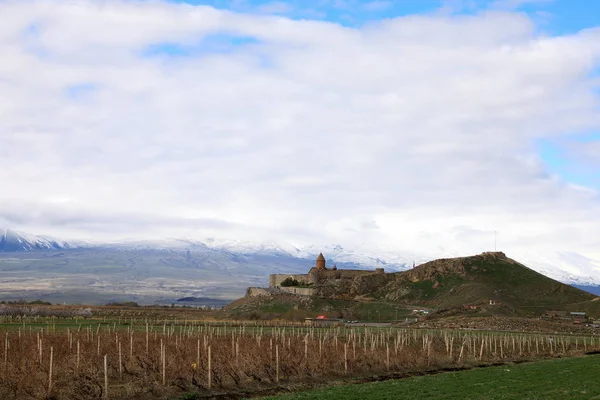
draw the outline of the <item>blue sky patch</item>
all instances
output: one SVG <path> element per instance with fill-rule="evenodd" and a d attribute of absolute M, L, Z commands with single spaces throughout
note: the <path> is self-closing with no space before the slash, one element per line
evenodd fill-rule
<path fill-rule="evenodd" d="M 171 42 L 159 43 L 148 46 L 142 51 L 143 55 L 148 57 L 159 56 L 175 57 L 200 56 L 204 54 L 225 54 L 233 52 L 240 49 L 241 47 L 261 43 L 257 39 L 246 36 L 240 36 L 223 33 L 205 35 L 200 41 L 193 43 L 177 43 Z"/>
<path fill-rule="evenodd" d="M 536 144 L 537 152 L 551 174 L 555 175 L 565 181 L 579 185 L 600 189 L 600 171 L 598 168 L 599 163 L 581 154 L 582 146 L 584 147 L 586 143 L 591 143 L 600 141 L 600 133 L 588 133 L 582 135 L 574 136 L 568 140 L 539 140 Z"/>
<path fill-rule="evenodd" d="M 98 89 L 96 85 L 89 83 L 80 83 L 82 84 L 77 84 L 69 86 L 65 90 L 66 96 L 72 100 L 81 100 L 94 92 Z"/>
<path fill-rule="evenodd" d="M 544 32 L 553 35 L 573 33 L 580 30 L 596 26 L 600 15 L 600 1 L 590 0 L 523 0 L 519 1 L 503 0 L 383 0 L 323 0 L 317 1 L 295 0 L 288 1 L 242 0 L 168 0 L 174 3 L 184 3 L 194 5 L 205 5 L 233 11 L 283 15 L 297 19 L 307 18 L 334 22 L 347 26 L 359 26 L 371 21 L 408 15 L 441 12 L 452 14 L 473 14 L 490 9 L 516 11 L 528 14 L 540 27 Z"/>

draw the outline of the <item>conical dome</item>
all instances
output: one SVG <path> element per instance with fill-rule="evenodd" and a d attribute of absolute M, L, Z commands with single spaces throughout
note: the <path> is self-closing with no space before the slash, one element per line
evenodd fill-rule
<path fill-rule="evenodd" d="M 326 262 L 325 258 L 322 253 L 320 253 L 317 258 L 316 261 L 316 268 L 321 271 L 326 269 Z"/>

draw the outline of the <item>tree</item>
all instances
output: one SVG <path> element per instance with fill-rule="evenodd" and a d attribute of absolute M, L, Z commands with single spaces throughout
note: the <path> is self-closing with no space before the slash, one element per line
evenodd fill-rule
<path fill-rule="evenodd" d="M 295 286 L 299 286 L 300 284 L 297 280 L 292 278 L 293 277 L 289 277 L 287 278 L 281 282 L 280 286 L 285 287 Z"/>

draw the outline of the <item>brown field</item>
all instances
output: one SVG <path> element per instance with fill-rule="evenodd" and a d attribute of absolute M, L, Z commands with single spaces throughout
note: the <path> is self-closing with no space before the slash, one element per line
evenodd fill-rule
<path fill-rule="evenodd" d="M 113 321 L 104 323 L 79 321 L 82 325 L 72 324 L 56 329 L 56 319 L 24 321 L 15 318 L 0 328 L 3 341 L 0 364 L 0 399 L 76 399 L 99 398 L 123 399 L 148 398 L 177 398 L 194 393 L 201 397 L 222 393 L 230 393 L 231 398 L 262 390 L 274 390 L 295 383 L 393 373 L 411 373 L 446 368 L 464 367 L 494 363 L 576 355 L 600 349 L 600 338 L 591 336 L 386 328 L 306 327 L 299 325 L 276 326 L 253 322 L 233 324 L 181 321 L 145 324 L 143 320 L 131 320 L 124 326 Z"/>

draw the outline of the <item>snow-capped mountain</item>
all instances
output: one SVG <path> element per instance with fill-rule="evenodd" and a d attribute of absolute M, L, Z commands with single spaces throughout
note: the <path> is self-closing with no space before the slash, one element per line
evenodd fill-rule
<path fill-rule="evenodd" d="M 455 249 L 439 249 L 433 250 L 428 254 L 421 254 L 405 251 L 400 252 L 395 249 L 371 246 L 367 247 L 357 246 L 350 248 L 341 245 L 309 246 L 301 246 L 283 242 L 279 243 L 255 243 L 243 241 L 209 238 L 199 241 L 188 239 L 170 239 L 162 241 L 138 243 L 135 245 L 150 248 L 165 248 L 202 249 L 246 256 L 255 255 L 265 255 L 276 257 L 283 261 L 295 259 L 314 260 L 321 251 L 326 257 L 328 263 L 341 265 L 345 268 L 385 268 L 387 272 L 401 271 L 411 268 L 413 264 L 417 265 L 440 258 L 449 258 L 475 255 Z M 545 275 L 564 283 L 579 285 L 600 285 L 600 260 L 589 258 L 577 253 L 556 251 L 552 250 L 535 252 L 531 251 L 524 252 L 517 249 L 503 249 L 508 256 Z"/>
<path fill-rule="evenodd" d="M 53 250 L 70 249 L 76 247 L 70 243 L 45 236 L 39 236 L 7 229 L 0 229 L 0 252 L 15 252 L 28 251 Z"/>
<path fill-rule="evenodd" d="M 43 236 L 38 236 L 6 229 L 0 231 L 0 253 L 10 253 L 0 257 L 0 293 L 16 293 L 15 298 L 21 298 L 35 286 L 36 299 L 60 294 L 64 297 L 68 293 L 85 288 L 77 301 L 87 301 L 92 294 L 100 298 L 109 294 L 115 299 L 129 298 L 138 300 L 146 295 L 147 300 L 158 298 L 168 299 L 189 296 L 211 296 L 233 298 L 242 296 L 247 286 L 263 286 L 268 284 L 268 275 L 272 273 L 305 273 L 312 266 L 317 255 L 322 252 L 326 258 L 328 266 L 336 264 L 339 268 L 360 269 L 384 268 L 388 272 L 402 271 L 434 259 L 475 255 L 459 249 L 432 248 L 429 254 L 421 254 L 373 245 L 344 246 L 340 245 L 300 245 L 282 241 L 260 243 L 212 238 L 202 240 L 173 238 L 163 240 L 133 241 L 117 241 L 109 243 L 68 242 Z M 521 251 L 517 249 L 501 249 L 510 257 L 547 276 L 567 284 L 594 286 L 600 286 L 600 261 L 575 253 L 552 251 Z M 39 257 L 30 252 L 40 252 Z"/>

